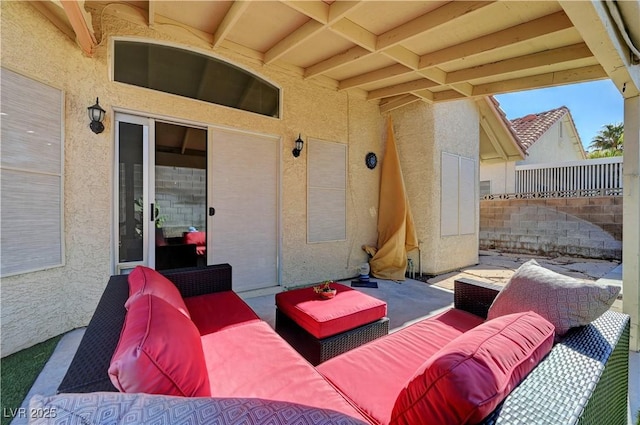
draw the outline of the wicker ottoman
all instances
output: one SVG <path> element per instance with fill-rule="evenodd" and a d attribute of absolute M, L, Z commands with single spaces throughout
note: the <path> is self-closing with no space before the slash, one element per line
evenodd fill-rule
<path fill-rule="evenodd" d="M 331 284 L 338 291 L 334 298 L 326 300 L 320 298 L 312 288 L 302 288 L 276 294 L 276 331 L 294 348 L 312 364 L 316 365 L 340 354 L 387 334 L 389 329 L 389 320 L 386 316 L 387 307 L 385 302 L 341 284 Z"/>

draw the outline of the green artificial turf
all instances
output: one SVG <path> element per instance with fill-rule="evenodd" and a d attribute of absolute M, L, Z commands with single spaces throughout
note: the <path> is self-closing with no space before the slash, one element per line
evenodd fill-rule
<path fill-rule="evenodd" d="M 50 357 L 62 336 L 62 334 L 46 341 L 3 358 L 0 360 L 1 380 L 0 384 L 2 412 L 0 425 L 8 425 L 12 420 L 34 382 Z"/>

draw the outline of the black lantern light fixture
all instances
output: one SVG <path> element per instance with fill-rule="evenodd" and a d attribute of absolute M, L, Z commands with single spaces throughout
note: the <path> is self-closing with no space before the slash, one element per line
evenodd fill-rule
<path fill-rule="evenodd" d="M 299 134 L 299 136 L 295 142 L 295 147 L 292 151 L 294 157 L 299 157 L 300 154 L 303 148 L 304 142 L 301 138 L 301 134 Z"/>
<path fill-rule="evenodd" d="M 101 123 L 104 119 L 106 111 L 100 107 L 98 98 L 97 97 L 95 105 L 88 107 L 88 114 L 91 121 L 90 125 L 90 129 L 96 134 L 98 134 L 104 131 L 104 125 Z"/>

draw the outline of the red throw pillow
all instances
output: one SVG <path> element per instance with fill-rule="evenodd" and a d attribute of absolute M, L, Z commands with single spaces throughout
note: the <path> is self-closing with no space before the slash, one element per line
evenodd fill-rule
<path fill-rule="evenodd" d="M 554 326 L 536 313 L 526 312 L 503 316 L 486 322 L 456 338 L 427 360 L 409 381 L 396 400 L 392 413 L 391 424 L 414 424 L 421 423 L 435 425 L 473 424 L 481 421 L 493 411 L 497 406 L 535 367 L 551 350 L 554 339 Z"/>
<path fill-rule="evenodd" d="M 165 301 L 152 295 L 141 295 L 131 302 L 119 340 L 108 371 L 112 384 L 122 392 L 159 394 L 185 396 L 211 396 L 207 370 L 198 329 L 190 320 Z"/>
<path fill-rule="evenodd" d="M 189 232 L 184 235 L 184 243 L 187 244 L 195 244 L 199 246 L 203 246 L 206 245 L 206 232 Z"/>
<path fill-rule="evenodd" d="M 188 318 L 190 318 L 189 312 L 177 287 L 168 279 L 157 271 L 153 269 L 143 266 L 138 266 L 128 275 L 129 291 L 129 298 L 125 303 L 125 307 L 128 311 L 132 302 L 139 296 L 148 294 L 153 295 L 164 300 L 182 313 Z"/>

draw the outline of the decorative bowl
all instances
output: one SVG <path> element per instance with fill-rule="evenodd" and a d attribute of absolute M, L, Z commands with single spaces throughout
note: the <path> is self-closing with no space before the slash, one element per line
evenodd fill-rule
<path fill-rule="evenodd" d="M 334 298 L 337 292 L 337 290 L 335 289 L 331 289 L 328 291 L 322 291 L 318 292 L 318 293 L 322 299 L 329 299 Z"/>

